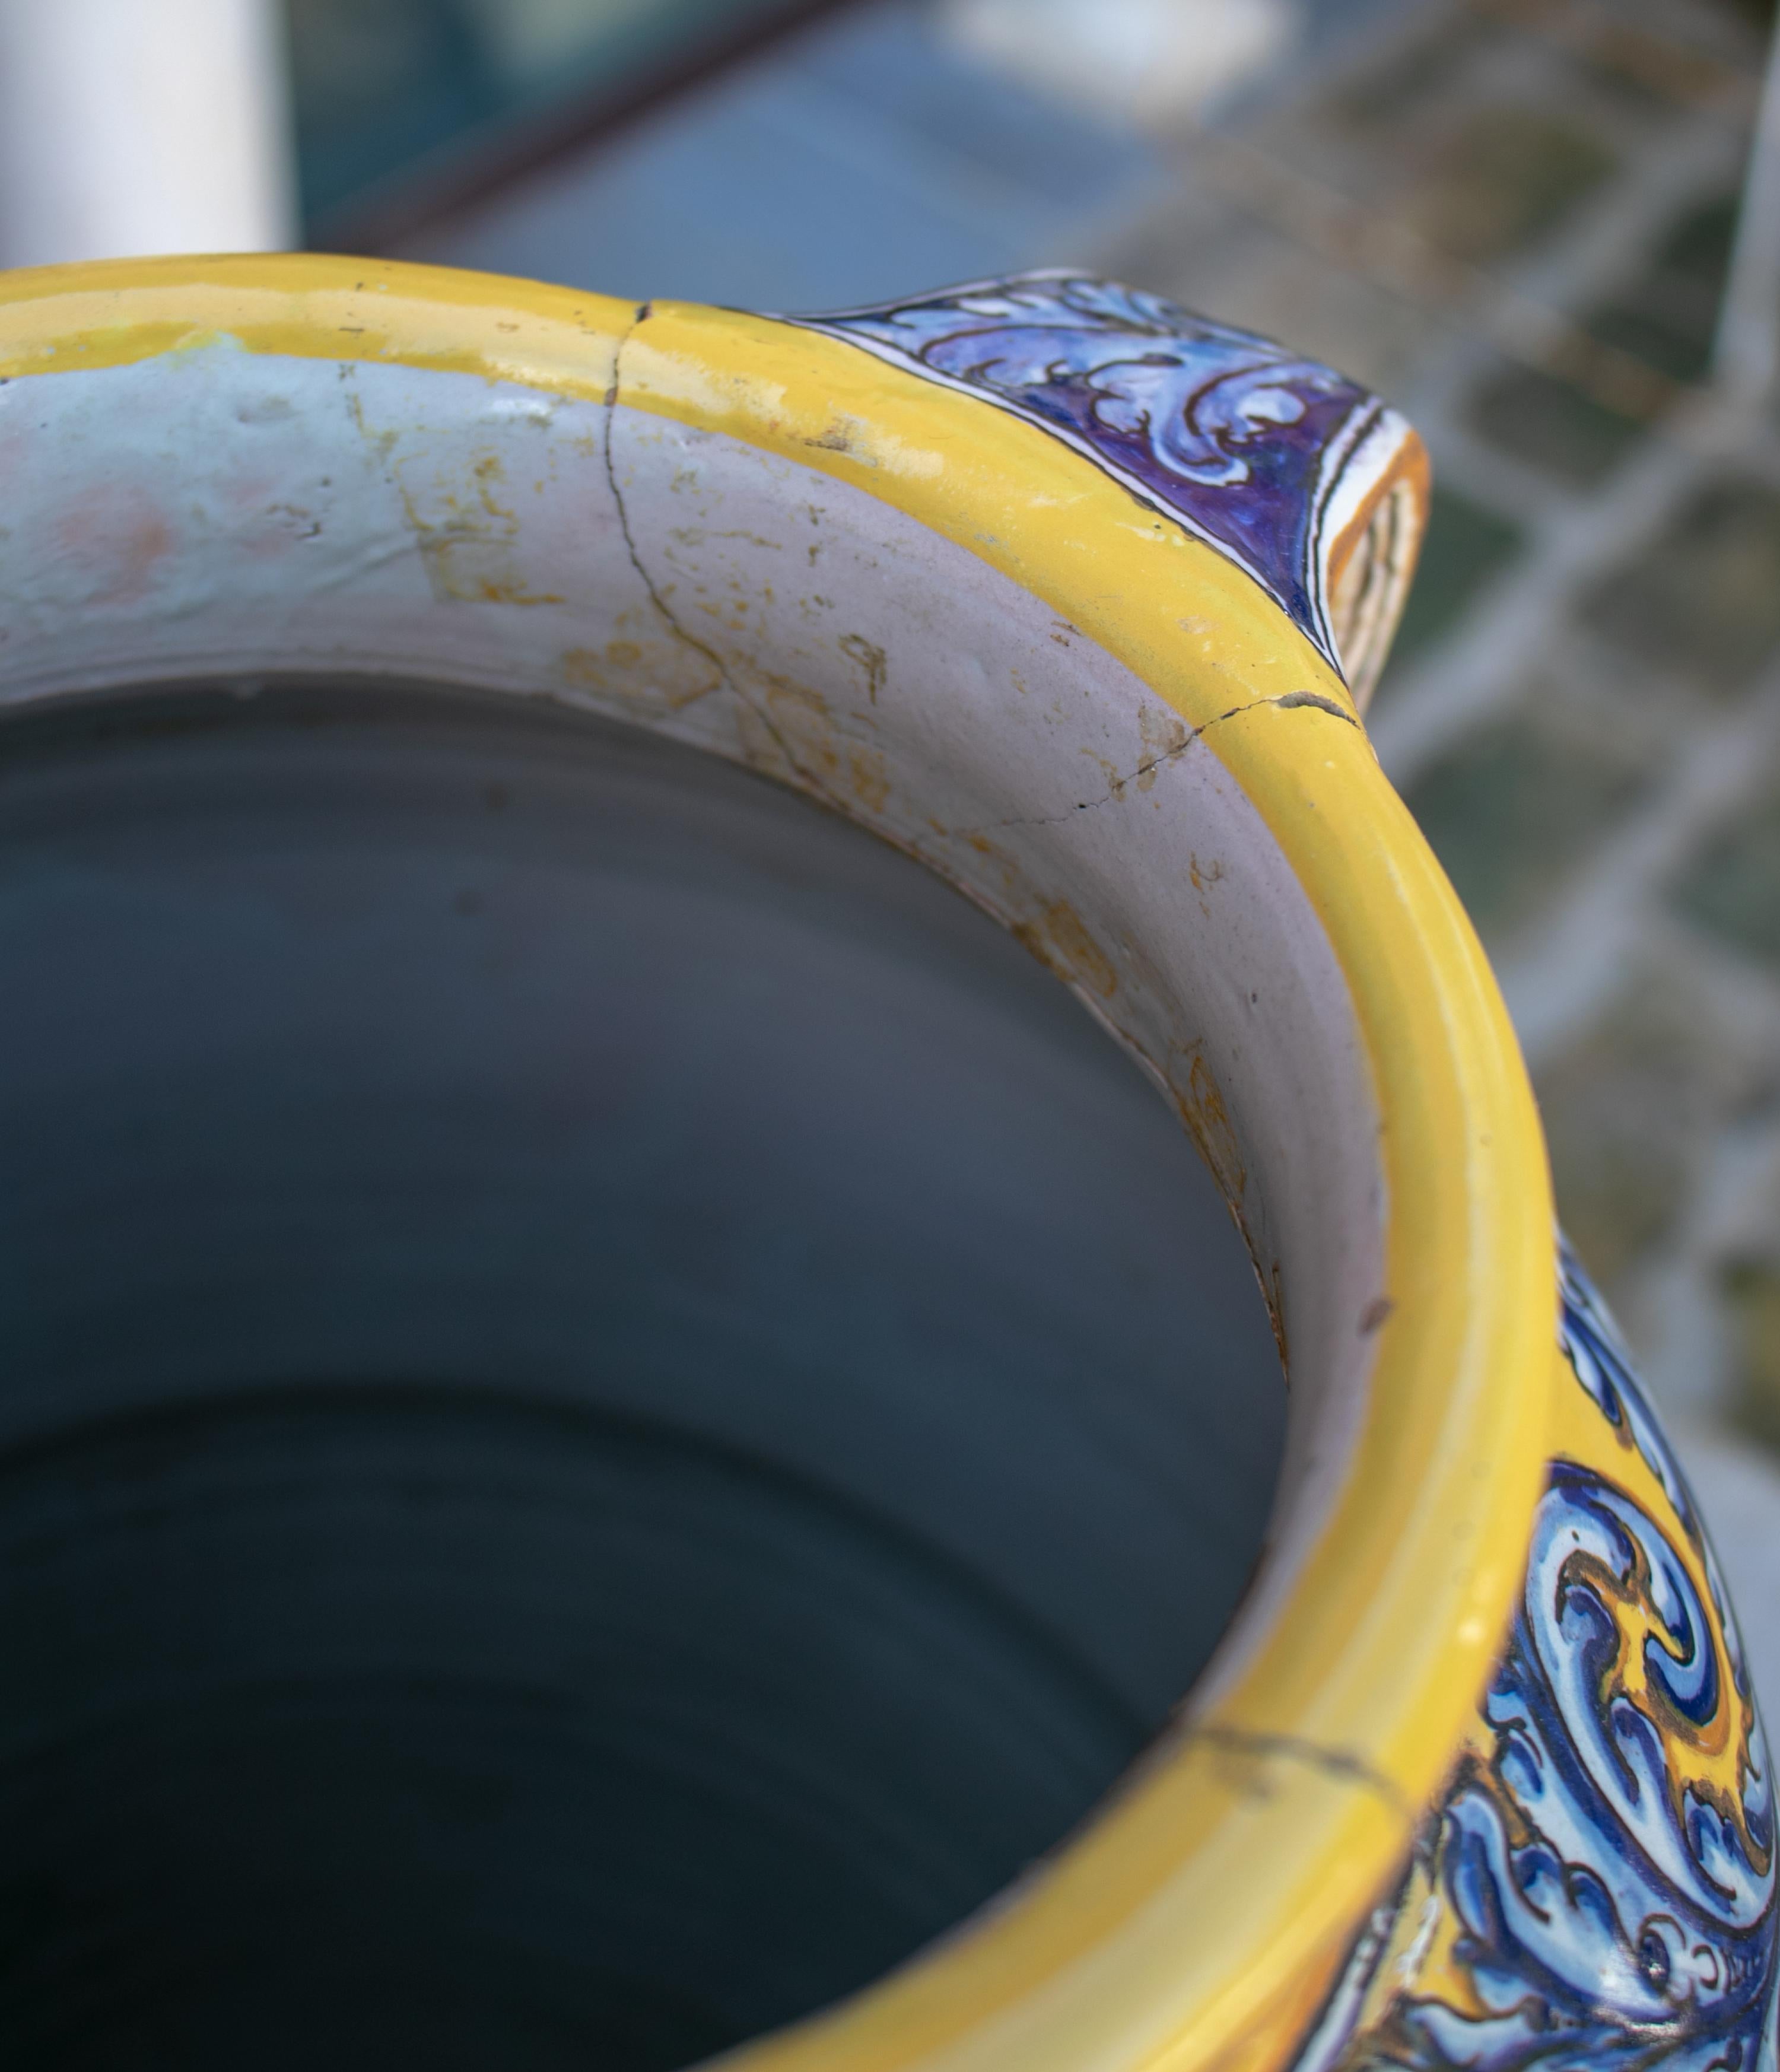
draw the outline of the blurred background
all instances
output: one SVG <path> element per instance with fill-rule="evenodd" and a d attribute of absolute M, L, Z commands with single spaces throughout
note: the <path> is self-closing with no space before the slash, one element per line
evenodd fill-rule
<path fill-rule="evenodd" d="M 1772 9 L 1743 0 L 0 0 L 0 254 L 9 264 L 120 251 L 297 244 L 490 268 L 639 298 L 660 294 L 789 310 L 833 306 L 1037 264 L 1077 263 L 1279 336 L 1372 384 L 1409 414 L 1432 447 L 1438 487 L 1421 573 L 1372 720 L 1378 750 L 1466 901 L 1503 979 L 1542 1099 L 1564 1219 L 1618 1309 L 1706 1498 L 1775 1718 L 1780 1720 L 1780 469 L 1774 342 L 1780 316 L 1780 94 L 1760 121 Z"/>

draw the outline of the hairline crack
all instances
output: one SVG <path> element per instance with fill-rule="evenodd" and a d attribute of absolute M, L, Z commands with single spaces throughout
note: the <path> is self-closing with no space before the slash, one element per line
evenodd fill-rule
<path fill-rule="evenodd" d="M 1306 707 L 1322 711 L 1363 732 L 1361 723 L 1335 701 L 1316 692 L 1301 690 L 1269 697 L 1251 700 L 1213 716 L 1187 732 L 1184 738 L 1145 758 L 1133 771 L 1112 779 L 1105 793 L 1098 798 L 1079 801 L 1062 812 L 1041 816 L 1018 816 L 976 827 L 952 830 L 953 834 L 965 837 L 1009 828 L 1054 825 L 1067 823 L 1079 813 L 1095 810 L 1121 800 L 1128 787 L 1185 754 L 1216 726 L 1265 706 L 1289 710 Z"/>
<path fill-rule="evenodd" d="M 1366 1789 L 1384 1803 L 1408 1827 L 1416 1825 L 1416 1813 L 1399 1785 L 1351 1751 L 1328 1748 L 1308 1738 L 1286 1733 L 1209 1725 L 1189 1727 L 1182 1737 L 1188 1746 L 1195 1742 L 1233 1755 L 1279 1759 L 1300 1764 L 1342 1782 Z"/>
<path fill-rule="evenodd" d="M 615 345 L 610 380 L 605 394 L 602 445 L 602 463 L 627 555 L 656 612 L 672 637 L 702 657 L 715 670 L 720 685 L 757 720 L 779 751 L 789 771 L 805 786 L 832 802 L 832 796 L 818 775 L 801 765 L 772 716 L 742 690 L 721 652 L 684 627 L 643 561 L 617 474 L 613 443 L 615 416 L 620 394 L 623 358 L 626 347 L 652 313 L 652 300 L 639 303 Z"/>

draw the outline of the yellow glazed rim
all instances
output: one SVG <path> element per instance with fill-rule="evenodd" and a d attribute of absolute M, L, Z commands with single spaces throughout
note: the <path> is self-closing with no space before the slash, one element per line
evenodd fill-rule
<path fill-rule="evenodd" d="M 1352 713 L 1346 688 L 1254 582 L 1038 429 L 828 338 L 771 319 L 680 305 L 635 306 L 524 282 L 347 259 L 304 257 L 146 261 L 20 273 L 0 279 L 0 379 L 134 364 L 227 338 L 251 353 L 449 370 L 648 413 L 763 447 L 862 489 L 1001 571 L 1122 662 L 1197 730 L 1258 812 L 1305 890 L 1346 977 L 1376 1090 L 1387 1198 L 1385 1316 L 1357 1440 L 1315 1548 L 1242 1650 L 1190 1696 L 1178 1724 L 1086 1829 L 992 1911 L 857 1998 L 743 2049 L 758 2072 L 980 2067 L 1014 2071 L 1279 2064 L 1301 2037 L 1365 1916 L 1387 1887 L 1485 1684 L 1523 1576 L 1531 1517 L 1544 1472 L 1555 1305 L 1548 1180 L 1530 1091 L 1496 988 L 1458 903 L 1359 730 L 1279 702 L 1305 689 Z"/>

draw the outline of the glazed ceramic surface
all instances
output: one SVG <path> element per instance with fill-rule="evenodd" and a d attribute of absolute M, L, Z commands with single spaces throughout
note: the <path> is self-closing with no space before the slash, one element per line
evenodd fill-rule
<path fill-rule="evenodd" d="M 1733 2067 L 1772 2058 L 1775 2011 L 1774 1823 L 1769 1760 L 1733 1616 L 1694 1503 L 1600 1300 L 1576 1259 L 1560 1244 L 1560 1344 L 1580 1396 L 1558 1406 L 1563 1434 L 1535 1520 L 1526 1580 L 1507 1645 L 1452 1778 L 1423 1821 L 1407 1879 L 1361 1937 L 1297 2066 L 1375 2062 L 1511 2067 L 1638 2060 Z M 1331 663 L 1369 689 L 1398 614 L 1419 514 L 1402 506 L 1421 486 L 1408 428 L 1396 414 L 1330 369 L 1119 286 L 1057 275 L 980 285 L 922 302 L 812 320 L 911 367 L 972 388 L 1057 432 L 1252 573 Z M 1379 600 L 1345 617 L 1339 640 L 1330 608 L 1356 534 L 1367 569 L 1349 590 Z"/>
<path fill-rule="evenodd" d="M 1298 2065 L 1564 2066 L 1626 2062 L 1735 2066 L 1774 2062 L 1776 1974 L 1773 1798 L 1769 1758 L 1736 1626 L 1696 1507 L 1598 1297 L 1572 1256 L 1560 1248 L 1560 1343 L 1574 1397 L 1558 1405 L 1560 1431 L 1507 1641 L 1449 1780 L 1424 1816 L 1405 1880 L 1363 1933 Z"/>
<path fill-rule="evenodd" d="M 970 286 L 890 307 L 795 320 L 610 301 L 480 278 L 305 259 L 173 263 L 14 276 L 0 310 L 0 438 L 14 505 L 34 515 L 0 547 L 9 700 L 207 676 L 396 674 L 578 705 L 746 764 L 834 807 L 941 874 L 1010 928 L 1139 1059 L 1198 1146 L 1248 1243 L 1290 1375 L 1292 1416 L 1270 1544 L 1251 1591 L 1174 1725 L 1091 1824 L 982 1918 L 856 1999 L 749 2048 L 759 2067 L 1087 2068 L 1679 2063 L 1728 2071 L 1774 2062 L 1776 1915 L 1769 1766 L 1734 1626 L 1698 1515 L 1597 1301 L 1567 1260 L 1553 1276 L 1549 1191 L 1531 1097 L 1496 993 L 1465 917 L 1372 758 L 1359 716 L 1401 603 L 1425 499 L 1425 462 L 1400 418 L 1333 372 L 1133 292 L 1059 273 Z"/>
<path fill-rule="evenodd" d="M 1190 315 L 1153 296 L 1059 271 L 951 290 L 927 300 L 802 320 L 1019 413 L 1054 432 L 1255 578 L 1365 701 L 1401 607 L 1419 528 L 1426 468 L 1401 416 L 1336 372 L 1255 335 Z"/>

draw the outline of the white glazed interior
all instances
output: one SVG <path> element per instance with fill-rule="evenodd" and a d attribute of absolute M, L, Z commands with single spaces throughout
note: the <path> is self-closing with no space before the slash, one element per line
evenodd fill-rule
<path fill-rule="evenodd" d="M 1199 1695 L 1233 1671 L 1316 1536 L 1363 1404 L 1382 1270 L 1383 1198 L 1375 1103 L 1346 985 L 1311 905 L 1262 821 L 1215 757 L 1150 690 L 1034 597 L 882 502 L 753 447 L 660 419 L 446 372 L 257 356 L 216 343 L 129 366 L 14 382 L 0 390 L 0 440 L 13 520 L 0 546 L 6 697 L 14 703 L 161 679 L 290 672 L 393 674 L 554 698 L 643 725 L 796 783 L 926 861 L 1016 930 L 1138 1054 L 1188 1116 L 1281 1306 L 1294 1404 L 1273 1543 L 1264 1571 Z"/>

